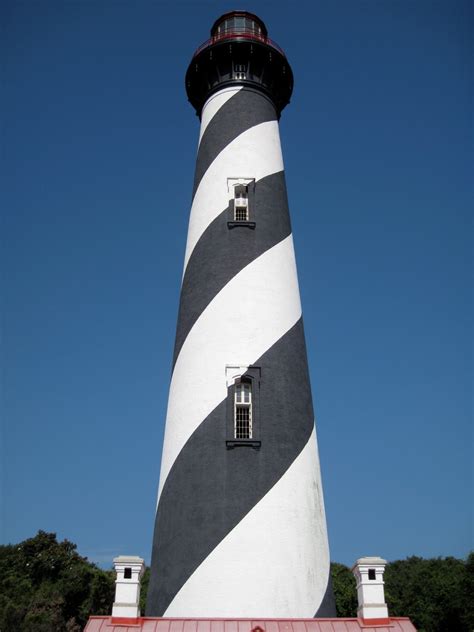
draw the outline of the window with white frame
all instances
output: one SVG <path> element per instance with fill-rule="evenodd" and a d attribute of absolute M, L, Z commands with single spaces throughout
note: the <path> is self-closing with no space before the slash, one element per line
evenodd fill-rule
<path fill-rule="evenodd" d="M 234 186 L 234 221 L 238 222 L 241 221 L 249 221 L 248 198 L 248 187 L 241 184 L 239 184 Z"/>
<path fill-rule="evenodd" d="M 252 393 L 250 380 L 243 380 L 235 385 L 234 404 L 234 435 L 235 439 L 252 439 Z"/>

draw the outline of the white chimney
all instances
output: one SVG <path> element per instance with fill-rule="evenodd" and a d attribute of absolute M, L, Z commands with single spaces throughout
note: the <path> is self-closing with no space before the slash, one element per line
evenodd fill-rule
<path fill-rule="evenodd" d="M 116 619 L 137 619 L 140 615 L 139 604 L 141 579 L 143 575 L 145 566 L 143 558 L 134 556 L 120 556 L 114 559 L 114 565 L 116 573 L 116 584 L 115 599 L 112 610 L 112 617 Z"/>
<path fill-rule="evenodd" d="M 383 578 L 386 561 L 379 557 L 365 557 L 357 560 L 352 569 L 354 575 L 357 583 L 358 607 L 358 617 L 364 620 L 372 622 L 376 620 L 381 623 L 387 621 L 389 616 L 384 594 L 384 583 Z"/>

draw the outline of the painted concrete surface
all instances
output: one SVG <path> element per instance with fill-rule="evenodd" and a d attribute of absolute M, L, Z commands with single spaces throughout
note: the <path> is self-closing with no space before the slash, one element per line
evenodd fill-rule
<path fill-rule="evenodd" d="M 203 129 L 197 159 L 194 196 L 190 216 L 173 371 L 170 387 L 160 480 L 147 613 L 154 616 L 299 616 L 330 615 L 335 611 L 329 581 L 329 553 L 296 266 L 288 207 L 278 124 L 273 104 L 261 93 L 243 88 L 229 95 L 228 90 L 211 98 L 202 113 Z M 229 365 L 246 367 L 255 381 L 255 431 L 259 433 L 257 445 L 231 446 L 233 404 L 228 402 L 233 392 L 225 370 Z M 228 221 L 233 201 L 229 180 L 252 182 L 249 210 L 254 226 L 229 228 Z"/>

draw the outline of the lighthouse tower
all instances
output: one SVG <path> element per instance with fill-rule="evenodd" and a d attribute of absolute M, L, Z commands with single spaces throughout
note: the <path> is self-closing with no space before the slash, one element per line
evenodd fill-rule
<path fill-rule="evenodd" d="M 235 11 L 218 18 L 211 30 L 211 38 L 195 52 L 186 74 L 187 95 L 201 120 L 201 124 L 164 439 L 146 616 L 189 617 L 322 617 L 335 615 L 329 579 L 329 551 L 300 300 L 279 133 L 278 120 L 292 93 L 293 73 L 283 51 L 268 38 L 264 22 L 248 12 Z"/>

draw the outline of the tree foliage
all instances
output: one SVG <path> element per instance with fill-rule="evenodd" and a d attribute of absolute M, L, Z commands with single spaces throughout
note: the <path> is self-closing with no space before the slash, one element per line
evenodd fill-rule
<path fill-rule="evenodd" d="M 101 570 L 76 552 L 76 545 L 69 541 L 57 542 L 56 534 L 39 531 L 36 536 L 15 545 L 0 546 L 0 631 L 8 632 L 82 632 L 90 613 L 99 614 L 110 614 L 114 591 L 114 573 Z"/>
<path fill-rule="evenodd" d="M 331 575 L 334 595 L 336 606 L 336 610 L 338 617 L 357 617 L 357 606 L 356 581 L 350 569 L 344 565 L 339 563 L 331 563 Z"/>
<path fill-rule="evenodd" d="M 56 534 L 39 531 L 35 537 L 15 545 L 0 546 L 0 632 L 82 632 L 89 615 L 110 615 L 114 596 L 114 572 L 101 570 L 77 553 L 75 544 L 67 540 L 58 543 Z M 419 632 L 472 632 L 474 628 L 474 552 L 465 561 L 453 558 L 424 559 L 415 557 L 389 563 L 385 572 L 385 592 L 390 616 L 409 616 Z M 338 617 L 357 617 L 357 600 L 355 580 L 350 569 L 342 564 L 331 563 L 331 574 Z M 140 606 L 144 613 L 150 569 L 146 569 L 142 582 Z"/>
<path fill-rule="evenodd" d="M 472 573 L 474 562 L 474 553 L 471 553 L 466 562 L 452 557 L 429 559 L 414 557 L 388 564 L 385 572 L 386 598 L 390 613 L 394 616 L 409 616 L 420 632 L 472 632 L 474 594 L 472 590 Z M 471 576 L 471 592 L 469 588 L 469 572 Z"/>
<path fill-rule="evenodd" d="M 385 585 L 385 595 L 390 616 L 408 616 L 419 632 L 472 632 L 474 628 L 474 552 L 464 561 L 450 557 L 444 558 L 425 559 L 418 557 L 412 557 L 387 564 L 384 577 Z M 332 579 L 338 617 L 356 617 L 357 606 L 356 585 L 350 570 L 343 565 L 332 563 L 331 568 Z"/>
<path fill-rule="evenodd" d="M 149 582 L 150 576 L 150 569 L 148 566 L 145 571 L 141 581 L 141 585 L 140 600 L 139 605 L 141 613 L 145 613 L 146 609 L 146 600 Z"/>

